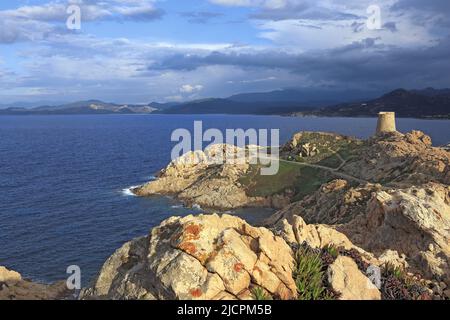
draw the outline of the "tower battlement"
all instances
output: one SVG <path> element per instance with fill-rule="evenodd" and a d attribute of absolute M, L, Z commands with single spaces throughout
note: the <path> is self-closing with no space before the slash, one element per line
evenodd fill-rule
<path fill-rule="evenodd" d="M 376 134 L 378 134 L 388 132 L 392 132 L 396 131 L 396 129 L 395 112 L 379 112 L 378 117 L 378 121 L 377 125 Z"/>

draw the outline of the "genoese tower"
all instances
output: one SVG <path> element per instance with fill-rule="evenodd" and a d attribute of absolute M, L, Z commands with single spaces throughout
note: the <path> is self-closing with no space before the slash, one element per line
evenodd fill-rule
<path fill-rule="evenodd" d="M 395 112 L 379 112 L 378 117 L 378 121 L 377 125 L 376 134 L 380 134 L 388 132 L 392 132 L 396 131 L 396 129 Z"/>

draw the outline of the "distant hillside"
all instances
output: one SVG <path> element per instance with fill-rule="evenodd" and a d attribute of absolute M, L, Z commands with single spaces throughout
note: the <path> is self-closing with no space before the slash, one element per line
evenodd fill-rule
<path fill-rule="evenodd" d="M 245 114 L 288 114 L 294 112 L 300 112 L 311 111 L 315 108 L 337 103 L 353 101 L 376 96 L 373 92 L 352 91 L 344 90 L 318 89 L 293 88 L 291 89 L 283 89 L 267 92 L 243 93 L 220 99 L 216 98 L 197 100 L 179 104 L 167 109 L 162 113 L 179 114 Z"/>
<path fill-rule="evenodd" d="M 157 108 L 147 105 L 123 105 L 111 103 L 107 103 L 97 100 L 89 100 L 87 101 L 82 101 L 54 106 L 41 106 L 27 109 L 27 108 L 12 107 L 0 110 L 0 115 L 53 115 L 76 114 L 145 114 L 155 112 Z"/>
<path fill-rule="evenodd" d="M 398 117 L 423 118 L 450 118 L 450 89 L 444 89 L 438 90 L 431 88 L 420 90 L 412 90 L 398 89 L 384 95 L 376 99 L 360 102 L 339 104 L 310 112 L 295 113 L 298 115 L 333 116 L 353 117 L 368 116 L 375 116 L 381 111 L 395 111 Z"/>
<path fill-rule="evenodd" d="M 259 114 L 263 115 L 278 114 L 290 114 L 296 112 L 304 112 L 311 111 L 318 107 L 347 101 L 354 101 L 359 99 L 375 96 L 366 92 L 324 89 L 290 88 L 292 89 L 283 89 L 267 92 L 246 93 L 234 95 L 227 98 L 214 98 L 197 100 L 180 103 L 174 102 L 164 103 L 152 102 L 146 105 L 124 105 L 113 103 L 107 103 L 97 100 L 78 101 L 73 103 L 56 105 L 48 105 L 44 104 L 38 107 L 31 108 L 20 103 L 13 104 L 8 108 L 0 110 L 0 115 L 57 114 L 100 114 L 123 113 L 145 113 L 184 114 Z"/>
<path fill-rule="evenodd" d="M 180 104 L 166 110 L 162 113 L 171 114 L 259 114 L 263 115 L 291 113 L 291 112 L 312 110 L 312 108 L 304 106 L 296 102 L 273 102 L 269 101 L 249 102 L 242 102 L 225 99 L 212 98 L 210 99 L 204 99 Z"/>
<path fill-rule="evenodd" d="M 151 113 L 174 114 L 249 114 L 272 115 L 325 116 L 359 117 L 364 116 L 375 116 L 381 111 L 395 111 L 399 117 L 426 118 L 450 118 L 450 89 L 439 89 L 427 88 L 422 90 L 411 90 L 397 89 L 378 98 L 371 99 L 366 97 L 375 97 L 374 92 L 326 90 L 313 89 L 309 91 L 305 89 L 286 89 L 260 93 L 247 93 L 235 95 L 227 98 L 211 98 L 178 103 L 174 102 L 164 103 L 153 102 L 143 105 L 107 103 L 99 100 L 90 100 L 58 105 L 47 105 L 31 108 L 15 104 L 5 109 L 0 109 L 0 115 L 29 115 L 40 114 L 44 115 L 85 114 L 147 114 Z"/>
<path fill-rule="evenodd" d="M 291 89 L 282 89 L 268 92 L 246 93 L 234 95 L 226 99 L 238 102 L 262 102 L 291 103 L 296 103 L 303 106 L 314 107 L 318 107 L 345 102 L 358 101 L 365 99 L 378 97 L 379 93 L 355 90 L 319 89 L 307 88 L 293 88 Z"/>

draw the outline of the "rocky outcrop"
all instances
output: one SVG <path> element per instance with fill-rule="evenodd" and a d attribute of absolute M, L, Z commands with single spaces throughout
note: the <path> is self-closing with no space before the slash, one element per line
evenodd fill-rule
<path fill-rule="evenodd" d="M 149 236 L 137 239 L 126 244 L 106 261 L 94 286 L 84 292 L 83 298 L 146 299 L 252 299 L 252 288 L 261 287 L 274 297 L 285 299 L 296 298 L 296 288 L 292 276 L 294 261 L 291 249 L 282 238 L 275 236 L 268 229 L 252 227 L 239 218 L 226 215 L 201 215 L 181 218 L 170 218 L 152 230 Z"/>
<path fill-rule="evenodd" d="M 347 162 L 341 169 L 344 172 L 368 181 L 375 183 L 389 184 L 395 187 L 401 187 L 424 184 L 430 182 L 438 182 L 446 184 L 450 184 L 450 153 L 442 148 L 436 148 L 432 146 L 431 138 L 420 131 L 413 131 L 406 134 L 402 134 L 398 132 L 394 132 L 382 134 L 368 140 L 365 147 L 359 149 L 352 160 Z"/>
<path fill-rule="evenodd" d="M 157 179 L 133 190 L 136 195 L 143 196 L 147 196 L 157 194 L 162 194 L 175 195 L 178 199 L 191 206 L 195 204 L 205 208 L 224 210 L 248 206 L 270 206 L 271 201 L 260 197 L 248 197 L 245 190 L 238 180 L 249 171 L 249 157 L 246 157 L 248 150 L 241 149 L 236 147 L 224 144 L 225 145 L 214 145 L 208 148 L 204 151 L 189 152 L 173 161 L 164 169 L 159 173 Z M 223 163 L 222 159 L 235 159 L 233 163 L 227 162 Z"/>
<path fill-rule="evenodd" d="M 332 228 L 338 230 L 340 235 L 344 234 L 348 237 L 346 242 L 337 240 L 339 236 L 334 234 L 329 236 L 345 245 L 351 243 L 380 258 L 381 261 L 406 268 L 438 283 L 442 281 L 449 285 L 450 237 L 450 187 L 442 184 L 430 183 L 416 187 L 411 187 L 403 189 L 383 188 L 379 185 L 369 185 L 358 187 L 350 187 L 345 181 L 337 180 L 324 185 L 314 194 L 279 211 L 266 221 L 266 225 L 280 225 L 285 218 L 292 226 L 296 226 L 299 215 L 308 223 L 326 223 L 328 229 Z M 319 234 L 316 238 L 322 241 L 327 238 Z M 313 225 L 317 230 L 320 225 Z"/>
<path fill-rule="evenodd" d="M 357 250 L 363 254 L 366 261 L 377 263 L 376 259 L 351 243 L 346 236 L 327 226 L 306 225 L 300 217 L 296 217 L 294 226 L 285 220 L 272 230 L 253 227 L 239 218 L 228 215 L 205 215 L 169 218 L 151 231 L 149 235 L 129 242 L 115 252 L 105 263 L 92 287 L 84 290 L 81 299 L 186 299 L 190 300 L 207 299 L 254 299 L 254 288 L 262 289 L 268 296 L 279 299 L 296 299 L 297 289 L 294 277 L 294 271 L 296 264 L 294 250 L 301 244 L 323 248 L 329 245 Z M 346 263 L 341 271 L 347 274 L 354 274 L 353 265 Z M 362 290 L 359 299 L 374 298 Z M 344 294 L 344 298 L 354 298 Z"/>
<path fill-rule="evenodd" d="M 332 193 L 337 197 L 335 201 L 324 203 L 320 213 L 303 213 L 302 215 L 308 222 L 329 223 L 340 223 L 348 221 L 355 213 L 359 203 L 352 203 L 353 199 L 360 197 L 357 193 L 364 193 L 364 198 L 382 185 L 397 188 L 402 188 L 434 182 L 450 184 L 450 153 L 442 148 L 434 148 L 429 137 L 418 130 L 405 134 L 394 132 L 382 134 L 365 141 L 331 133 L 301 132 L 294 135 L 292 139 L 281 148 L 281 158 L 287 166 L 287 160 L 292 162 L 291 166 L 280 173 L 279 179 L 254 179 L 248 182 L 246 178 L 255 176 L 254 170 L 259 168 L 249 163 L 250 147 L 243 149 L 228 145 L 212 145 L 204 151 L 190 152 L 173 161 L 158 174 L 158 179 L 133 190 L 138 196 L 147 196 L 157 194 L 166 194 L 175 196 L 189 206 L 197 204 L 205 208 L 225 210 L 247 207 L 265 206 L 281 209 L 287 206 L 300 193 L 301 197 L 308 196 L 322 183 L 336 178 L 345 179 L 321 188 L 323 194 L 329 189 L 342 189 L 342 194 Z M 292 177 L 304 178 L 300 171 L 301 167 L 315 171 L 306 175 L 305 185 L 296 184 Z M 332 216 L 324 215 L 337 200 L 348 209 L 341 207 L 342 212 L 335 210 Z M 322 200 L 309 198 L 301 205 L 302 209 L 308 206 L 308 202 L 312 203 Z M 290 177 L 279 181 L 287 171 L 291 172 Z M 216 161 L 222 159 L 237 159 L 233 162 Z M 276 180 L 276 189 L 269 184 Z M 287 211 L 295 211 L 296 204 Z M 317 179 L 311 178 L 312 173 Z M 340 200 L 343 195 L 344 201 Z"/>
<path fill-rule="evenodd" d="M 365 215 L 360 215 L 351 222 L 337 227 L 338 230 L 344 233 L 357 245 L 371 252 L 378 253 L 390 249 L 406 256 L 406 260 L 412 269 L 427 277 L 450 284 L 450 187 L 434 183 L 430 183 L 420 187 L 412 187 L 400 190 L 396 189 L 376 192 L 367 204 Z"/>
<path fill-rule="evenodd" d="M 357 139 L 350 137 L 332 133 L 320 132 L 312 132 L 304 131 L 294 134 L 293 137 L 281 148 L 281 155 L 284 157 L 290 157 L 294 158 L 298 157 L 302 158 L 307 157 L 313 157 L 322 153 L 326 153 L 336 148 L 336 142 L 348 141 L 349 142 L 356 142 Z"/>
<path fill-rule="evenodd" d="M 381 189 L 381 185 L 368 184 L 364 186 L 352 187 L 350 183 L 345 180 L 337 179 L 323 185 L 314 193 L 305 197 L 301 200 L 293 203 L 280 210 L 266 220 L 263 224 L 269 226 L 275 224 L 282 219 L 286 219 L 291 222 L 293 217 L 300 216 L 308 223 L 317 223 L 334 225 L 350 221 L 360 214 L 364 214 L 367 204 L 371 197 L 373 192 Z"/>
<path fill-rule="evenodd" d="M 0 300 L 59 300 L 68 298 L 71 295 L 71 291 L 67 289 L 66 283 L 63 281 L 58 282 L 51 285 L 36 283 L 23 279 L 19 273 L 7 269 L 7 268 L 0 266 Z"/>

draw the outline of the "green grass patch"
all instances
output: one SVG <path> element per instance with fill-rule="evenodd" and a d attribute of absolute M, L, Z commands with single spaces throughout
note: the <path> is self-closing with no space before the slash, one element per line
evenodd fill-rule
<path fill-rule="evenodd" d="M 303 166 L 294 163 L 280 162 L 279 170 L 277 174 L 272 176 L 264 176 L 260 174 L 261 165 L 252 165 L 247 174 L 240 179 L 240 183 L 245 187 L 248 195 L 265 197 L 283 193 L 287 189 L 291 189 L 295 192 L 294 200 L 298 200 L 311 193 L 317 190 L 322 184 L 331 180 L 330 174 L 325 170 Z"/>
<path fill-rule="evenodd" d="M 324 166 L 335 169 L 336 168 L 338 168 L 342 163 L 341 159 L 335 154 L 332 154 L 332 155 L 318 162 L 318 164 Z"/>
<path fill-rule="evenodd" d="M 337 152 L 345 161 L 355 155 L 360 148 L 364 146 L 364 142 L 350 138 L 341 138 L 340 136 L 323 134 L 312 132 L 304 132 L 298 142 L 299 145 L 309 143 L 315 146 L 319 151 L 317 155 L 305 158 L 301 161 L 305 161 L 309 163 L 318 163 L 323 162 L 323 165 L 326 165 L 330 167 L 337 167 L 341 164 L 341 160 L 336 155 Z M 295 160 L 299 162 L 299 157 L 294 156 Z M 285 156 L 286 160 L 287 156 Z"/>
<path fill-rule="evenodd" d="M 279 170 L 277 174 L 272 176 L 265 176 L 260 174 L 261 165 L 252 165 L 247 174 L 240 179 L 240 183 L 246 187 L 247 193 L 251 196 L 268 196 L 281 193 L 287 188 L 292 187 L 296 182 L 302 168 L 298 166 L 284 162 L 280 162 Z"/>

